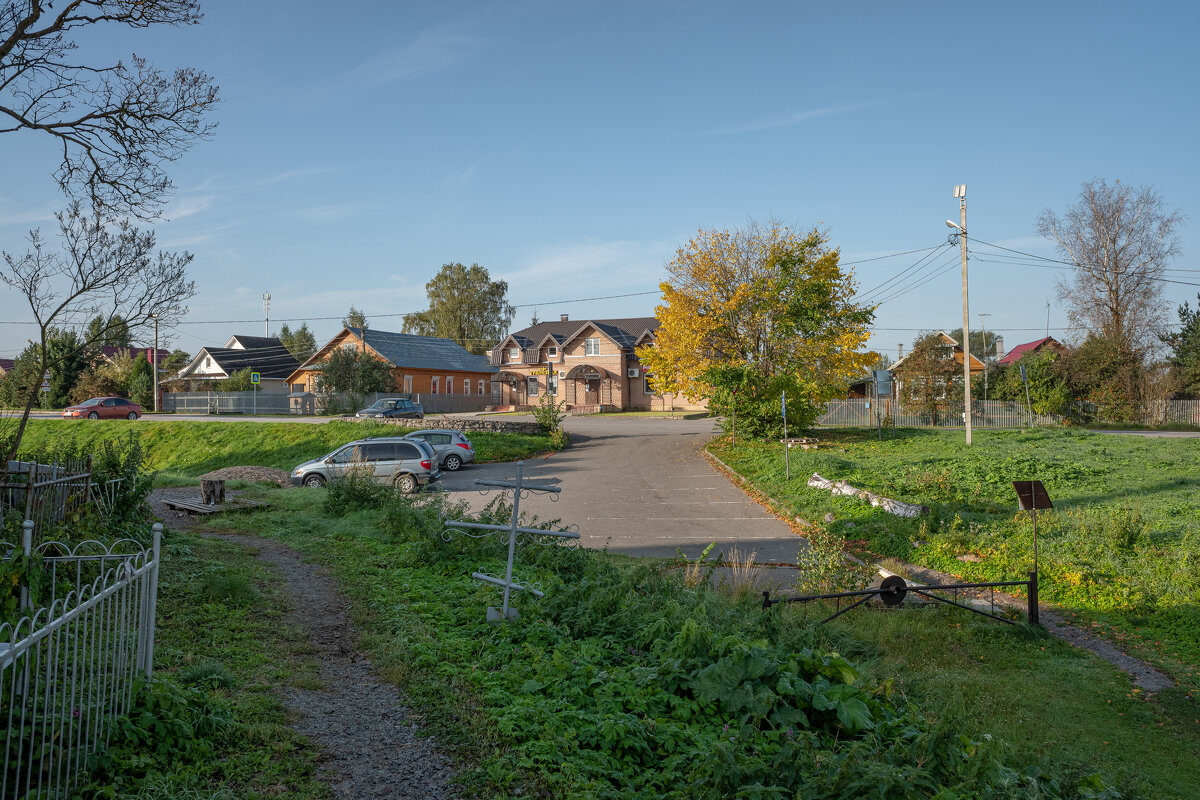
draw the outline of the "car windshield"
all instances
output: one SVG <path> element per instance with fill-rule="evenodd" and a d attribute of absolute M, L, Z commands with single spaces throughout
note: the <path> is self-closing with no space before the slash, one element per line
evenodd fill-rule
<path fill-rule="evenodd" d="M 93 398 L 85 401 L 79 404 L 80 407 L 84 407 L 98 405 L 103 402 L 104 398 Z"/>
<path fill-rule="evenodd" d="M 380 400 L 369 407 L 370 409 L 381 410 L 390 410 L 396 407 L 396 400 Z"/>

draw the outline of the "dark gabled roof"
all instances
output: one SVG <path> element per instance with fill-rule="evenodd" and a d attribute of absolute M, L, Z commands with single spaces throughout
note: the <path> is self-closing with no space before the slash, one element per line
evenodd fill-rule
<path fill-rule="evenodd" d="M 7 372 L 11 371 L 14 367 L 15 363 L 15 359 L 8 359 L 0 358 L 0 370 Z"/>
<path fill-rule="evenodd" d="M 232 375 L 234 372 L 248 368 L 259 373 L 264 378 L 286 379 L 300 364 L 283 345 L 276 341 L 275 345 L 257 347 L 253 349 L 223 348 L 204 348 L 203 352 L 213 359 L 227 375 Z"/>
<path fill-rule="evenodd" d="M 232 335 L 231 340 L 235 341 L 241 345 L 245 349 L 250 350 L 278 346 L 282 346 L 281 341 L 275 337 L 263 337 L 243 335 Z"/>
<path fill-rule="evenodd" d="M 453 341 L 445 338 L 381 331 L 372 329 L 348 328 L 352 333 L 364 340 L 367 344 L 395 367 L 419 369 L 444 370 L 489 373 L 497 372 L 487 357 L 472 354 Z"/>
<path fill-rule="evenodd" d="M 139 353 L 144 353 L 148 361 L 153 361 L 154 348 L 150 347 L 143 348 L 139 347 L 123 347 L 101 346 L 100 351 L 105 358 L 110 359 L 116 358 L 121 353 L 128 355 L 130 359 L 136 359 Z M 158 353 L 159 361 L 161 362 L 170 356 L 170 351 L 159 347 Z"/>
<path fill-rule="evenodd" d="M 641 335 L 647 331 L 656 331 L 660 324 L 656 317 L 641 317 L 643 318 L 574 320 L 543 322 L 525 329 L 508 334 L 522 347 L 531 347 L 539 345 L 547 336 L 552 336 L 560 345 L 590 323 L 610 337 L 621 347 L 633 347 Z"/>

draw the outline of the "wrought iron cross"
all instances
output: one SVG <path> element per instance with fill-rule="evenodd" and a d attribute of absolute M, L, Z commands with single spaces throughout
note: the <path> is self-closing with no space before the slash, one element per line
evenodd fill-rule
<path fill-rule="evenodd" d="M 580 539 L 577 531 L 558 531 L 518 526 L 521 498 L 529 492 L 551 493 L 556 496 L 562 491 L 558 486 L 526 482 L 523 472 L 524 462 L 519 460 L 515 480 L 497 480 L 475 479 L 474 484 L 485 489 L 496 488 L 513 493 L 513 506 L 511 520 L 508 526 L 462 521 L 446 521 L 446 528 L 485 531 L 478 536 L 484 536 L 508 532 L 507 566 L 504 579 L 482 572 L 473 572 L 472 578 L 503 588 L 502 608 L 487 607 L 487 619 L 491 622 L 518 618 L 518 611 L 509 605 L 511 590 L 526 591 L 538 598 L 545 596 L 536 586 L 519 584 L 513 581 L 513 566 L 517 535 L 544 536 L 573 539 Z"/>

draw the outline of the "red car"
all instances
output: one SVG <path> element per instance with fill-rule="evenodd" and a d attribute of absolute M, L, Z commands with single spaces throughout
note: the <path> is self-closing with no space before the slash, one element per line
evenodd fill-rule
<path fill-rule="evenodd" d="M 124 398 L 116 397 L 101 397 L 89 399 L 73 406 L 68 407 L 63 410 L 63 418 L 87 418 L 91 419 L 110 418 L 125 418 L 134 420 L 141 416 L 142 410 L 140 405 Z"/>

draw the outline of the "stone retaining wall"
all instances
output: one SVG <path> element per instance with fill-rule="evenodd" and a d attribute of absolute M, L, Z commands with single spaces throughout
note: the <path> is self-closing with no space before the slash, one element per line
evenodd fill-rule
<path fill-rule="evenodd" d="M 466 433 L 477 432 L 503 432 L 537 434 L 542 432 L 540 425 L 536 422 L 481 419 L 477 418 L 448 416 L 427 416 L 422 423 L 411 419 L 391 419 L 374 421 L 409 427 L 416 425 L 427 428 L 442 428 L 456 430 Z"/>

